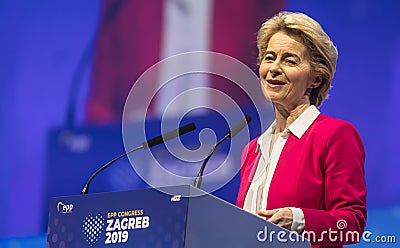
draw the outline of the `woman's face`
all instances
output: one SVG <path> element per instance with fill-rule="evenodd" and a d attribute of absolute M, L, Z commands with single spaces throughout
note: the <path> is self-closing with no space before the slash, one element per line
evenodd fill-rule
<path fill-rule="evenodd" d="M 308 96 L 304 96 L 308 88 L 319 86 L 318 85 L 316 78 L 313 74 L 311 68 L 307 54 L 307 50 L 305 46 L 297 40 L 292 38 L 283 32 L 278 32 L 272 36 L 268 44 L 265 56 L 260 65 L 259 71 L 262 87 L 264 92 L 271 101 L 275 104 L 279 104 L 288 109 L 292 109 L 305 101 L 303 100 L 309 101 Z"/>

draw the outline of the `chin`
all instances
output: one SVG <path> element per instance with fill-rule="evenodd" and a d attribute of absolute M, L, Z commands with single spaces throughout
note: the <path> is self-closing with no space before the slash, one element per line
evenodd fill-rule
<path fill-rule="evenodd" d="M 275 104 L 276 103 L 280 102 L 281 99 L 282 101 L 282 97 L 277 94 L 275 93 L 277 92 L 273 92 L 267 91 L 266 94 L 267 99 L 268 99 Z"/>

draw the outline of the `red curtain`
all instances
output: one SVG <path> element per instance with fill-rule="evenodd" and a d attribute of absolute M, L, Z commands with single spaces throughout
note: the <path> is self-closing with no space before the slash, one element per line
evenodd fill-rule
<path fill-rule="evenodd" d="M 87 122 L 92 123 L 103 123 L 120 122 L 126 97 L 137 78 L 147 69 L 160 60 L 160 44 L 162 36 L 162 25 L 164 0 L 138 1 L 104 0 L 102 14 L 97 40 L 95 44 L 94 59 L 91 80 L 91 87 L 86 106 Z M 256 46 L 256 34 L 262 22 L 285 7 L 285 0 L 254 0 L 250 1 L 236 0 L 214 0 L 213 5 L 213 13 L 211 41 L 211 50 L 229 55 L 240 60 L 252 68 L 256 68 L 257 51 Z M 211 87 L 223 91 L 233 98 L 240 104 L 245 104 L 248 99 L 243 94 L 238 87 L 224 79 L 214 76 Z M 148 84 L 148 90 L 154 90 L 155 85 Z"/>

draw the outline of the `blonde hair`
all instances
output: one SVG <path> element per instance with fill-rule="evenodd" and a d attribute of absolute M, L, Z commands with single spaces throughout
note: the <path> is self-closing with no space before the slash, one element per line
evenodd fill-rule
<path fill-rule="evenodd" d="M 310 96 L 310 103 L 319 107 L 324 100 L 328 98 L 328 93 L 331 88 L 331 82 L 336 69 L 336 64 L 338 56 L 337 50 L 332 41 L 322 28 L 318 22 L 303 13 L 298 13 L 288 12 L 284 11 L 277 14 L 263 23 L 258 33 L 257 40 L 257 44 L 259 52 L 258 58 L 259 64 L 264 59 L 269 41 L 274 34 L 280 31 L 282 31 L 289 35 L 299 38 L 301 43 L 304 44 L 307 49 L 310 61 L 311 68 L 318 74 L 321 76 L 321 84 L 317 87 L 312 89 Z"/>

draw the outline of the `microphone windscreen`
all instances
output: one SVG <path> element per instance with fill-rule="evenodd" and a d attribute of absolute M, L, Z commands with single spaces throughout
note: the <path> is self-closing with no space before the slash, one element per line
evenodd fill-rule
<path fill-rule="evenodd" d="M 252 116 L 246 115 L 243 119 L 236 124 L 229 132 L 229 133 L 232 139 L 237 133 L 238 133 L 246 126 L 248 125 L 252 118 L 250 117 Z"/>
<path fill-rule="evenodd" d="M 154 146 L 165 142 L 169 140 L 192 131 L 196 129 L 196 127 L 194 123 L 193 122 L 191 123 L 174 130 L 161 135 L 149 140 L 148 141 L 143 143 L 144 148 L 148 149 L 149 148 Z"/>

